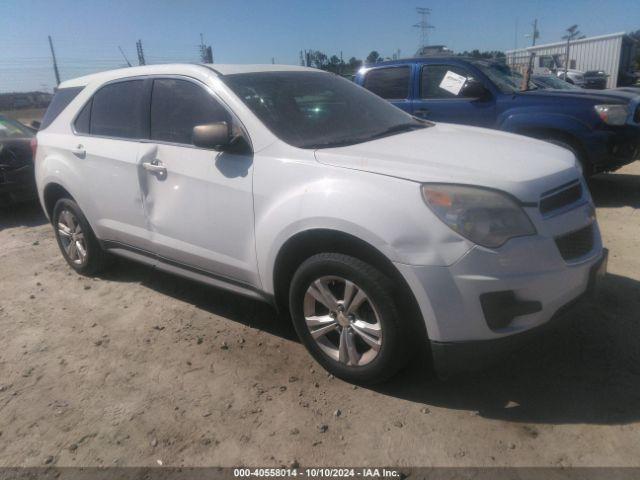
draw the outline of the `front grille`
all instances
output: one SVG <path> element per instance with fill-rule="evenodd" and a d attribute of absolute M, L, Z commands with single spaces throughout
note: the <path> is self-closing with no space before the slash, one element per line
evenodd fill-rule
<path fill-rule="evenodd" d="M 634 122 L 639 123 L 640 123 L 640 106 L 639 104 L 636 108 L 634 118 Z"/>
<path fill-rule="evenodd" d="M 587 254 L 593 249 L 594 239 L 593 224 L 575 231 L 555 238 L 556 244 L 562 257 L 566 261 L 570 261 L 581 257 Z"/>
<path fill-rule="evenodd" d="M 545 214 L 571 204 L 579 200 L 582 196 L 583 191 L 581 183 L 576 183 L 545 197 L 540 201 L 539 208 L 541 213 Z"/>

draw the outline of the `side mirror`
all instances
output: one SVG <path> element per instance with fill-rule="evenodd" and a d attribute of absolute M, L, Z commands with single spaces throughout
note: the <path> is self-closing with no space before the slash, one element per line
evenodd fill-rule
<path fill-rule="evenodd" d="M 461 92 L 463 97 L 470 98 L 482 98 L 487 96 L 489 92 L 482 83 L 477 80 L 473 79 L 469 79 L 465 84 Z"/>
<path fill-rule="evenodd" d="M 213 149 L 222 151 L 231 144 L 231 130 L 227 122 L 217 122 L 215 123 L 207 124 L 195 126 L 193 129 L 192 138 L 193 145 L 199 147 L 209 149 Z"/>

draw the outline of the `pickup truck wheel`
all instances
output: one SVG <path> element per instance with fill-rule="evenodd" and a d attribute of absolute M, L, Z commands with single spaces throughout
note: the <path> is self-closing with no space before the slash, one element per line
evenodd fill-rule
<path fill-rule="evenodd" d="M 57 242 L 63 256 L 69 265 L 77 272 L 84 275 L 91 275 L 99 272 L 107 264 L 107 254 L 100 245 L 81 210 L 73 200 L 64 197 L 55 204 L 52 217 L 52 222 Z"/>
<path fill-rule="evenodd" d="M 315 255 L 304 262 L 295 273 L 290 286 L 289 304 L 294 326 L 301 341 L 315 359 L 329 372 L 349 382 L 361 384 L 379 383 L 393 375 L 406 363 L 411 349 L 409 326 L 401 316 L 391 293 L 392 285 L 389 279 L 372 266 L 353 257 L 340 254 L 324 253 Z"/>
<path fill-rule="evenodd" d="M 552 137 L 543 139 L 548 142 L 565 148 L 573 153 L 581 164 L 583 172 L 583 176 L 587 178 L 595 174 L 595 172 L 592 164 L 585 160 L 584 156 L 572 145 L 566 141 L 556 138 Z"/>

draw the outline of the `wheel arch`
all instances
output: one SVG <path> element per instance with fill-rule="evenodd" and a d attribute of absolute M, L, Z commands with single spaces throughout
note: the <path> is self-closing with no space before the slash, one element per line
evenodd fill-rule
<path fill-rule="evenodd" d="M 366 241 L 345 232 L 324 228 L 315 228 L 296 233 L 285 242 L 277 253 L 273 268 L 273 276 L 274 298 L 277 308 L 283 312 L 288 312 L 288 295 L 290 282 L 297 268 L 308 258 L 319 253 L 339 253 L 355 257 L 373 266 L 391 279 L 395 287 L 394 295 L 399 301 L 399 307 L 403 314 L 415 319 L 412 323 L 416 330 L 416 338 L 422 338 L 427 343 L 427 338 L 426 326 L 417 300 L 408 284 L 391 260 L 377 248 Z"/>
<path fill-rule="evenodd" d="M 43 190 L 43 206 L 48 217 L 52 221 L 53 212 L 56 202 L 62 198 L 68 198 L 74 201 L 76 201 L 66 188 L 59 183 L 55 182 L 49 182 Z"/>

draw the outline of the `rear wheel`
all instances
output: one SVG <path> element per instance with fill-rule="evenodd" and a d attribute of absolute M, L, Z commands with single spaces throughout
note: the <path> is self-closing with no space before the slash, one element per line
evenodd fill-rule
<path fill-rule="evenodd" d="M 295 328 L 302 342 L 316 360 L 329 372 L 350 382 L 368 384 L 381 382 L 393 375 L 405 364 L 412 350 L 407 319 L 402 318 L 391 294 L 393 288 L 389 279 L 372 266 L 353 257 L 340 254 L 326 253 L 312 256 L 300 266 L 294 276 L 290 288 L 289 304 Z"/>
<path fill-rule="evenodd" d="M 64 198 L 57 201 L 53 210 L 52 221 L 57 242 L 63 256 L 69 265 L 79 273 L 86 275 L 92 275 L 103 269 L 107 262 L 107 254 L 103 250 L 95 236 L 84 215 L 76 203 L 72 199 Z"/>

